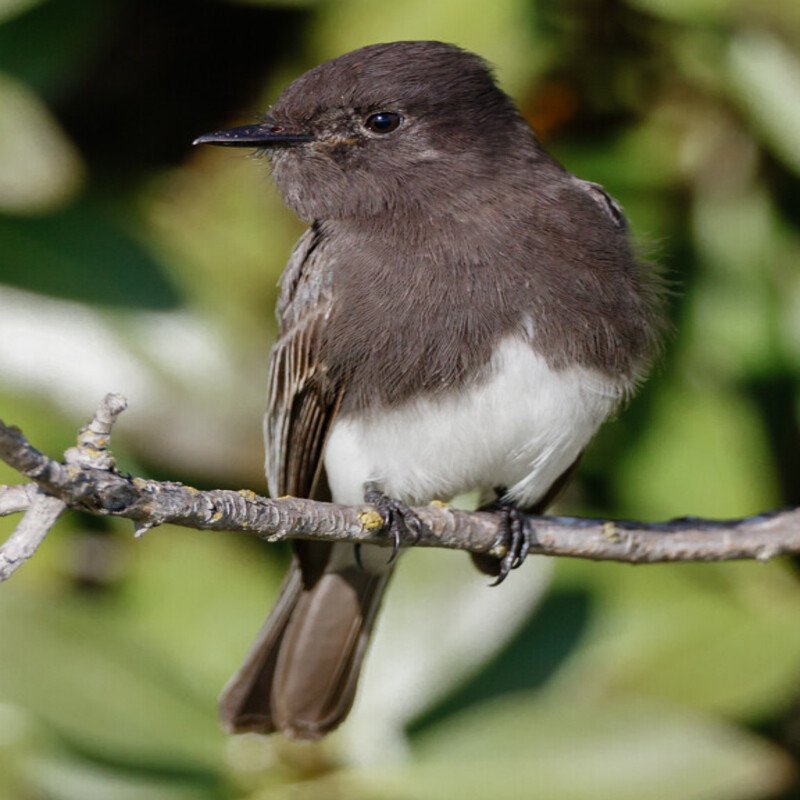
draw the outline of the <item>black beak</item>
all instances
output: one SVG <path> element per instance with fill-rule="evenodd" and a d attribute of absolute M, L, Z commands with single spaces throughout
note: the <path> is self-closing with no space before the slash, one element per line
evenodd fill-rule
<path fill-rule="evenodd" d="M 313 141 L 315 137 L 308 134 L 291 132 L 280 126 L 270 123 L 261 123 L 226 129 L 202 135 L 193 140 L 193 145 L 208 144 L 236 147 L 252 147 L 257 148 Z"/>

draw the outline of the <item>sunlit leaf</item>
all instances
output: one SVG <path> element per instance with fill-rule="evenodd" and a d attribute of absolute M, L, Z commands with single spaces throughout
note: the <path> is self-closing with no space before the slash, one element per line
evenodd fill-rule
<path fill-rule="evenodd" d="M 86 750 L 109 758 L 136 763 L 211 771 L 219 762 L 222 737 L 212 713 L 184 686 L 172 670 L 139 643 L 105 623 L 91 608 L 68 602 L 43 602 L 31 593 L 14 591 L 10 588 L 0 593 L 0 639 L 3 643 L 3 656 L 0 660 L 0 699 L 20 705 Z"/>
<path fill-rule="evenodd" d="M 295 241 L 305 227 L 284 206 L 271 182 L 266 160 L 249 157 L 241 150 L 220 149 L 201 152 L 183 167 L 168 174 L 151 186 L 147 196 L 147 216 L 154 245 L 163 253 L 174 278 L 187 298 L 206 315 L 221 321 L 227 331 L 251 345 L 255 341 L 264 342 L 267 330 L 273 327 L 273 314 L 279 276 L 288 259 Z"/>
<path fill-rule="evenodd" d="M 800 631 L 795 623 L 800 613 L 800 587 L 782 564 L 668 565 L 632 569 L 623 565 L 571 562 L 559 566 L 559 583 L 591 590 L 596 605 L 593 621 L 586 639 L 554 681 L 565 697 L 605 695 L 613 698 L 620 690 L 661 697 L 696 708 L 748 719 L 763 719 L 776 712 L 793 697 L 800 671 Z"/>
<path fill-rule="evenodd" d="M 729 392 L 716 391 L 709 383 L 700 388 L 683 382 L 661 388 L 650 423 L 619 467 L 615 481 L 621 502 L 630 515 L 654 519 L 686 515 L 732 517 L 750 514 L 773 507 L 777 500 L 773 487 L 772 466 L 764 432 L 754 410 L 746 400 Z"/>
<path fill-rule="evenodd" d="M 708 193 L 699 195 L 693 208 L 693 228 L 698 251 L 706 266 L 705 274 L 697 281 L 690 303 L 691 313 L 689 318 L 692 346 L 692 359 L 707 365 L 720 375 L 747 376 L 768 374 L 780 362 L 781 354 L 773 333 L 777 311 L 772 281 L 780 242 L 775 212 L 763 187 L 753 186 L 748 192 Z"/>
<path fill-rule="evenodd" d="M 723 20 L 739 5 L 733 0 L 628 0 L 629 4 L 634 6 L 645 12 L 678 22 L 687 23 L 704 23 Z"/>
<path fill-rule="evenodd" d="M 25 777 L 28 791 L 34 791 L 51 800 L 158 800 L 212 800 L 219 797 L 217 790 L 211 787 L 193 786 L 185 781 L 166 778 L 153 778 L 122 770 L 117 771 L 85 761 L 49 758 L 34 758 L 23 762 L 20 770 Z"/>
<path fill-rule="evenodd" d="M 765 742 L 712 718 L 666 705 L 624 696 L 602 703 L 587 705 L 513 695 L 467 712 L 414 743 L 414 759 L 406 764 L 350 772 L 312 787 L 320 797 L 335 788 L 353 798 L 391 798 L 395 800 L 449 800 L 456 797 L 471 800 L 517 800 L 521 797 L 535 797 L 539 800 L 660 800 L 668 796 L 687 800 L 743 800 L 761 798 L 785 785 L 791 773 L 787 757 Z"/>
<path fill-rule="evenodd" d="M 800 60 L 795 52 L 775 36 L 765 33 L 751 31 L 739 35 L 732 42 L 729 61 L 731 73 L 732 87 L 744 109 L 750 116 L 754 125 L 760 130 L 776 154 L 796 173 L 800 173 Z"/>
<path fill-rule="evenodd" d="M 216 716 L 216 700 L 225 682 L 238 666 L 266 615 L 275 596 L 285 568 L 280 559 L 271 558 L 265 550 L 258 559 L 256 549 L 237 534 L 207 534 L 166 526 L 153 531 L 135 545 L 136 560 L 124 593 L 126 601 L 116 623 L 134 633 L 162 655 L 203 700 L 209 717 Z"/>
<path fill-rule="evenodd" d="M 27 10 L 43 0 L 0 0 L 0 23 L 4 22 L 8 19 Z"/>
<path fill-rule="evenodd" d="M 62 205 L 78 191 L 83 180 L 83 167 L 78 153 L 44 105 L 21 83 L 6 74 L 0 73 L 0 212 L 39 212 Z"/>
<path fill-rule="evenodd" d="M 475 0 L 441 0 L 435 3 L 419 0 L 391 4 L 364 0 L 341 0 L 334 5 L 323 5 L 317 18 L 314 38 L 319 56 L 329 58 L 358 47 L 379 42 L 412 39 L 434 39 L 456 44 L 478 53 L 497 67 L 501 83 L 510 93 L 518 92 L 530 74 L 532 62 L 543 54 L 530 48 L 532 28 L 529 24 L 530 6 L 521 0 L 498 0 L 488 3 Z"/>

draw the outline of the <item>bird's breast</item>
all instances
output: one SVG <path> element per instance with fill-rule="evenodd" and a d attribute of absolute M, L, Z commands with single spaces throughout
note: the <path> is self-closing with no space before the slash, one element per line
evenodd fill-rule
<path fill-rule="evenodd" d="M 461 388 L 442 393 L 421 395 L 400 404 L 341 415 L 333 425 L 325 451 L 325 468 L 335 501 L 345 503 L 361 503 L 363 482 L 377 480 L 388 495 L 412 504 L 424 504 L 435 498 L 446 499 L 470 490 L 506 486 L 512 499 L 524 506 L 536 502 L 574 461 L 602 423 L 618 405 L 625 391 L 624 385 L 592 369 L 576 366 L 554 370 L 522 337 L 505 338 L 493 351 L 489 367 L 477 382 L 466 381 Z"/>

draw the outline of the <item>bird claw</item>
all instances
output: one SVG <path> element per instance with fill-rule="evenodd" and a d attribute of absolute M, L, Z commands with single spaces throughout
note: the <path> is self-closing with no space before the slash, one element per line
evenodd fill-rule
<path fill-rule="evenodd" d="M 404 538 L 415 544 L 420 539 L 425 526 L 414 512 L 405 504 L 388 496 L 373 482 L 367 482 L 364 487 L 364 502 L 374 505 L 384 520 L 383 530 L 392 536 L 392 551 L 386 565 L 390 565 L 397 559 Z M 361 558 L 360 545 L 355 545 L 355 560 L 359 567 L 363 569 Z"/>
<path fill-rule="evenodd" d="M 353 553 L 355 562 L 357 566 L 360 571 L 365 571 L 361 555 L 361 543 L 357 543 L 353 545 Z"/>
<path fill-rule="evenodd" d="M 496 579 L 490 586 L 497 586 L 504 581 L 512 569 L 518 569 L 524 562 L 531 547 L 531 537 L 523 513 L 513 506 L 502 504 L 495 509 L 501 516 L 500 528 L 501 532 L 501 543 L 505 548 L 505 554 L 500 561 L 500 570 Z"/>

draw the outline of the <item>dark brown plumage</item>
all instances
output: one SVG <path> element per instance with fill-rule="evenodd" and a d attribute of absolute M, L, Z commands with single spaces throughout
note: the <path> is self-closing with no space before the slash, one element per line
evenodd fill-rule
<path fill-rule="evenodd" d="M 311 226 L 298 244 L 283 276 L 278 312 L 282 333 L 272 352 L 266 421 L 267 473 L 272 495 L 325 496 L 329 486 L 337 502 L 358 502 L 364 481 L 376 481 L 387 494 L 413 504 L 473 488 L 508 487 L 505 502 L 518 507 L 541 507 L 564 481 L 594 432 L 644 374 L 656 350 L 662 329 L 661 286 L 651 269 L 634 258 L 621 208 L 599 186 L 573 177 L 545 152 L 479 56 L 436 42 L 399 42 L 360 49 L 309 71 L 285 90 L 262 125 L 208 135 L 197 141 L 264 147 L 271 160 L 274 178 L 287 203 Z M 317 738 L 341 722 L 352 704 L 360 666 L 390 572 L 379 553 L 359 569 L 347 547 L 301 543 L 281 597 L 247 660 L 222 697 L 223 718 L 231 730 L 279 730 L 290 736 Z"/>

